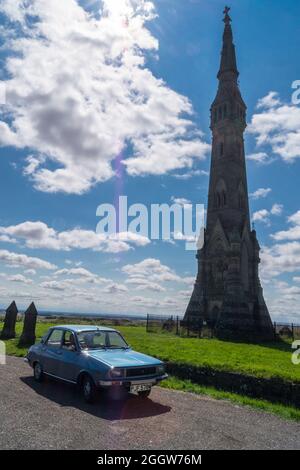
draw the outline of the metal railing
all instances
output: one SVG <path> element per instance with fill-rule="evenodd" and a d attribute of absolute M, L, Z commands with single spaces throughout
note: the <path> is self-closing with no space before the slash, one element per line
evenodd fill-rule
<path fill-rule="evenodd" d="M 150 333 L 164 333 L 176 335 L 182 337 L 207 338 L 215 338 L 215 332 L 213 327 L 204 321 L 197 319 L 183 321 L 183 318 L 177 315 L 172 315 L 168 317 L 161 315 L 157 315 L 147 314 L 146 331 Z M 300 325 L 295 323 L 289 323 L 273 322 L 274 334 L 274 340 L 286 339 L 293 341 L 300 338 Z"/>

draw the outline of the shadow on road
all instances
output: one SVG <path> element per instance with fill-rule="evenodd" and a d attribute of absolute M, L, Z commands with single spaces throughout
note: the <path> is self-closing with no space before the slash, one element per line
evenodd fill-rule
<path fill-rule="evenodd" d="M 155 402 L 148 398 L 144 399 L 134 395 L 129 394 L 121 400 L 113 399 L 105 393 L 99 393 L 99 399 L 92 405 L 85 403 L 83 399 L 79 394 L 75 386 L 64 384 L 47 379 L 42 383 L 36 383 L 32 377 L 21 377 L 22 382 L 31 388 L 38 394 L 49 400 L 53 401 L 64 407 L 73 407 L 97 417 L 108 420 L 115 420 L 134 419 L 151 417 L 167 413 L 171 411 L 171 407 Z"/>

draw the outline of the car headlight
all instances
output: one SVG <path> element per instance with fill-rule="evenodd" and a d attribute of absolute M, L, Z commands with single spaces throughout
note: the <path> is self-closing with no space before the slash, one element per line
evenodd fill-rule
<path fill-rule="evenodd" d="M 157 374 L 161 375 L 165 373 L 165 367 L 164 365 L 160 365 L 158 366 L 157 367 Z"/>
<path fill-rule="evenodd" d="M 110 370 L 110 376 L 113 378 L 122 378 L 124 375 L 124 370 L 116 368 L 114 368 Z"/>

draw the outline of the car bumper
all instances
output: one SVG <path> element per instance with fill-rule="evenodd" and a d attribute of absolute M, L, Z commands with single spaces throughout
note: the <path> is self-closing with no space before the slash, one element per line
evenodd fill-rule
<path fill-rule="evenodd" d="M 151 386 L 155 386 L 156 385 L 163 380 L 167 379 L 168 378 L 168 374 L 164 374 L 161 376 L 153 377 L 138 379 L 138 378 L 130 380 L 129 380 L 125 378 L 121 380 L 100 380 L 97 385 L 101 388 L 111 387 L 116 386 L 122 386 L 129 387 L 129 389 L 132 385 L 147 384 L 151 384 Z"/>

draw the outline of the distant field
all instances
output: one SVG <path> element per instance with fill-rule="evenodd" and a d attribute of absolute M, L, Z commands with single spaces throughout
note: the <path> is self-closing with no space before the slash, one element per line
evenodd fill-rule
<path fill-rule="evenodd" d="M 260 345 L 220 341 L 216 339 L 205 339 L 181 338 L 166 333 L 158 334 L 146 333 L 144 326 L 117 326 L 116 328 L 123 333 L 129 344 L 134 348 L 142 352 L 158 357 L 163 360 L 199 366 L 207 366 L 219 370 L 238 372 L 253 375 L 257 377 L 278 377 L 289 380 L 300 381 L 300 366 L 293 365 L 291 361 L 291 346 L 286 343 L 275 343 Z M 26 349 L 17 347 L 18 339 L 6 341 L 8 355 L 22 356 L 26 355 Z M 55 325 L 54 321 L 50 323 L 43 321 L 37 323 L 36 335 L 38 340 L 46 332 L 49 327 Z M 17 335 L 21 333 L 23 323 L 17 323 Z M 2 326 L 0 322 L 0 331 Z"/>

